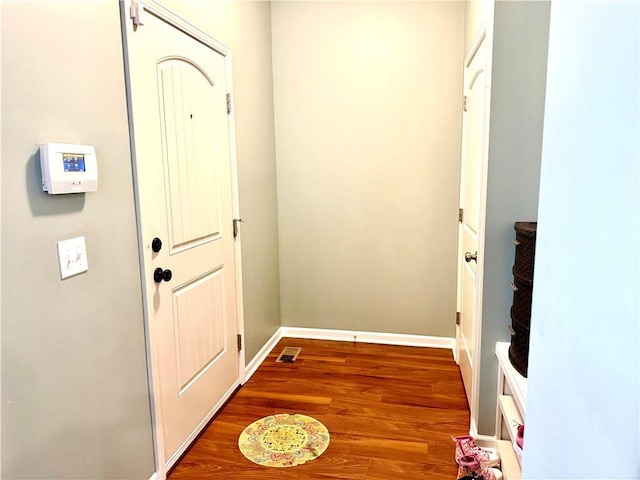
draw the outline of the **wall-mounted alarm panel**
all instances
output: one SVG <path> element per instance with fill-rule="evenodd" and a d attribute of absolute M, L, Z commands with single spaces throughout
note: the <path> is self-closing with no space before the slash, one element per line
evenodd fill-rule
<path fill-rule="evenodd" d="M 47 143 L 40 146 L 40 159 L 42 175 L 42 189 L 50 194 L 62 194 L 98 191 L 98 173 L 95 149 L 93 146 L 51 143 Z"/>

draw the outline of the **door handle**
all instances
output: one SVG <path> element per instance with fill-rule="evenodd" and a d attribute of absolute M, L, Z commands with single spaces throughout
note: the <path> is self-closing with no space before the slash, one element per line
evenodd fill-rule
<path fill-rule="evenodd" d="M 152 240 L 151 247 L 152 247 L 152 251 L 156 253 L 160 251 L 162 247 L 162 242 L 160 238 L 156 237 Z"/>
<path fill-rule="evenodd" d="M 468 263 L 472 260 L 477 263 L 477 251 L 474 253 L 466 252 L 464 256 L 466 262 Z"/>
<path fill-rule="evenodd" d="M 172 276 L 172 272 L 168 269 L 164 270 L 161 268 L 156 268 L 154 271 L 154 282 L 159 283 L 163 281 L 168 282 L 171 280 Z"/>

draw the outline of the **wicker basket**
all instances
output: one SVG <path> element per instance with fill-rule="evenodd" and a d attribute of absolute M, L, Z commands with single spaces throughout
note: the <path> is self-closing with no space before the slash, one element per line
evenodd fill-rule
<path fill-rule="evenodd" d="M 537 226 L 537 222 L 517 222 L 513 225 L 516 232 L 516 238 L 513 243 L 516 245 L 515 260 L 512 272 L 515 278 L 521 282 L 531 286 L 533 281 L 536 236 Z"/>
<path fill-rule="evenodd" d="M 513 323 L 516 324 L 522 328 L 529 328 L 530 324 L 532 297 L 532 286 L 522 282 L 516 277 L 511 285 L 513 292 L 513 303 L 510 312 Z"/>
<path fill-rule="evenodd" d="M 520 327 L 516 324 L 514 324 L 509 327 L 511 334 L 511 344 L 508 353 L 509 359 L 516 371 L 527 378 L 529 345 L 529 329 Z"/>

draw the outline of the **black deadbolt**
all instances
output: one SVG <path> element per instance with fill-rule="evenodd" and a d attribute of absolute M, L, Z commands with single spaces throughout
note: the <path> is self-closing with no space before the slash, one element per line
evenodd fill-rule
<path fill-rule="evenodd" d="M 152 249 L 152 251 L 157 253 L 158 252 L 161 250 L 162 246 L 162 242 L 159 238 L 155 237 L 152 241 L 151 245 Z"/>
<path fill-rule="evenodd" d="M 156 268 L 154 271 L 154 280 L 157 284 L 163 281 L 168 282 L 170 281 L 172 277 L 172 273 L 170 269 L 164 270 L 161 268 Z"/>

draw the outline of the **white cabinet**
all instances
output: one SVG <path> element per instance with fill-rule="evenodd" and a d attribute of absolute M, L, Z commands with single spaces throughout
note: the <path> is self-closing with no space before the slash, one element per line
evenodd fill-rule
<path fill-rule="evenodd" d="M 518 426 L 524 424 L 526 407 L 527 385 L 527 380 L 513 368 L 508 357 L 508 351 L 510 344 L 505 342 L 497 342 L 496 347 L 496 355 L 498 359 L 498 378 L 496 424 L 496 433 L 497 445 L 501 458 L 501 469 L 505 480 L 516 480 L 521 478 L 521 469 L 520 460 L 516 455 L 513 446 L 513 442 L 516 437 Z"/>

